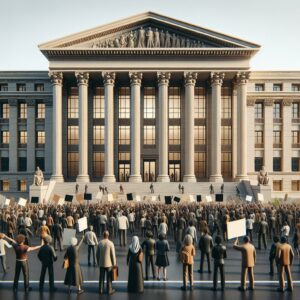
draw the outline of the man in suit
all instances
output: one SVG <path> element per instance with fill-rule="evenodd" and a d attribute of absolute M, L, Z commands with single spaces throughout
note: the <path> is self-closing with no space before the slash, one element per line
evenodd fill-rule
<path fill-rule="evenodd" d="M 116 266 L 116 261 L 115 248 L 113 242 L 109 240 L 109 233 L 108 231 L 104 231 L 103 236 L 103 240 L 100 241 L 98 245 L 96 255 L 99 268 L 100 266 L 99 288 L 99 293 L 103 295 L 104 289 L 104 281 L 105 275 L 106 273 L 107 288 L 107 292 L 108 294 L 112 294 L 116 291 L 112 288 L 112 270 L 113 266 Z"/>
<path fill-rule="evenodd" d="M 261 238 L 263 241 L 264 248 L 266 251 L 267 247 L 267 241 L 268 228 L 268 224 L 264 218 L 260 221 L 259 225 L 258 238 L 258 249 L 261 250 Z"/>
<path fill-rule="evenodd" d="M 277 249 L 280 244 L 279 242 L 279 238 L 278 236 L 274 236 L 273 239 L 273 244 L 271 246 L 269 254 L 270 270 L 269 275 L 273 276 L 274 274 L 274 262 L 276 257 Z M 276 264 L 277 266 L 277 263 Z"/>
<path fill-rule="evenodd" d="M 254 272 L 253 270 L 255 265 L 256 257 L 256 251 L 254 246 L 250 243 L 249 238 L 250 237 L 246 236 L 242 239 L 244 243 L 242 245 L 238 245 L 238 239 L 235 240 L 233 246 L 234 249 L 241 252 L 242 258 L 242 266 L 241 281 L 241 285 L 239 288 L 240 291 L 245 291 L 246 289 L 246 276 L 248 272 L 249 282 L 249 290 L 254 290 Z"/>
<path fill-rule="evenodd" d="M 149 268 L 151 264 L 153 279 L 155 279 L 156 278 L 154 264 L 155 247 L 156 243 L 154 239 L 153 238 L 153 234 L 151 231 L 147 231 L 146 234 L 146 239 L 141 245 L 141 246 L 144 250 L 145 255 L 146 271 L 146 276 L 145 280 L 148 280 L 149 278 Z"/>
<path fill-rule="evenodd" d="M 281 237 L 280 243 L 278 246 L 276 254 L 276 261 L 278 265 L 279 281 L 280 286 L 277 291 L 284 292 L 284 287 L 285 283 L 284 278 L 284 273 L 286 273 L 288 286 L 287 291 L 292 291 L 293 289 L 293 284 L 292 280 L 291 269 L 290 268 L 293 262 L 294 254 L 291 246 L 287 243 L 287 240 L 285 236 Z"/>
<path fill-rule="evenodd" d="M 62 243 L 63 229 L 61 225 L 59 223 L 58 219 L 56 218 L 52 227 L 53 243 L 55 249 L 57 252 L 57 242 L 60 250 L 61 252 L 62 250 Z"/>
<path fill-rule="evenodd" d="M 204 259 L 206 255 L 208 267 L 208 273 L 211 273 L 210 262 L 210 255 L 212 247 L 213 247 L 212 238 L 208 233 L 208 231 L 206 227 L 203 232 L 204 232 L 204 235 L 201 236 L 199 242 L 199 248 L 201 252 L 200 268 L 198 272 L 201 273 L 203 273 L 203 269 Z"/>
<path fill-rule="evenodd" d="M 51 291 L 56 291 L 56 289 L 54 286 L 54 279 L 53 262 L 57 260 L 57 257 L 54 248 L 50 245 L 52 241 L 52 239 L 50 236 L 46 236 L 43 240 L 44 240 L 44 244 L 40 249 L 38 253 L 38 257 L 41 262 L 42 262 L 42 266 L 40 278 L 39 287 L 40 291 L 42 291 L 44 286 L 45 276 L 47 270 L 48 268 L 50 292 Z"/>

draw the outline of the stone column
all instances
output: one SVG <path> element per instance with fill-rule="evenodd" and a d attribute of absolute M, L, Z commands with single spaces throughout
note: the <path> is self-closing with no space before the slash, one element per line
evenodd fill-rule
<path fill-rule="evenodd" d="M 183 179 L 184 182 L 196 182 L 194 167 L 194 151 L 195 153 L 194 146 L 194 100 L 195 86 L 197 77 L 197 73 L 192 72 L 184 73 L 185 79 L 185 151 L 184 149 L 185 157 L 185 171 Z"/>
<path fill-rule="evenodd" d="M 273 172 L 273 99 L 265 99 L 264 104 L 264 162 L 265 170 L 268 172 Z"/>
<path fill-rule="evenodd" d="M 247 136 L 248 134 L 248 139 L 247 143 L 248 149 L 248 163 L 247 167 L 248 169 L 248 173 L 252 173 L 255 171 L 254 167 L 256 154 L 255 151 L 255 98 L 248 98 L 247 101 L 247 107 L 248 125 L 247 127 L 248 131 Z"/>
<path fill-rule="evenodd" d="M 77 82 L 79 90 L 79 172 L 76 181 L 79 182 L 88 182 L 90 181 L 88 173 L 88 88 L 89 74 L 87 73 L 76 72 L 75 75 L 77 79 Z"/>
<path fill-rule="evenodd" d="M 158 80 L 158 84 L 159 92 L 158 90 L 159 104 L 159 173 L 156 181 L 163 182 L 169 182 L 170 180 L 168 173 L 168 88 L 170 76 L 170 73 L 166 72 L 157 72 Z"/>
<path fill-rule="evenodd" d="M 62 88 L 63 74 L 60 72 L 50 72 L 49 74 L 53 88 L 53 136 L 52 153 L 53 157 L 52 162 L 53 166 L 51 180 L 55 180 L 59 182 L 63 182 L 64 180 L 62 172 Z"/>
<path fill-rule="evenodd" d="M 282 114 L 283 120 L 282 119 L 283 128 L 283 135 L 282 139 L 283 151 L 282 159 L 283 167 L 282 171 L 285 172 L 291 172 L 291 168 L 292 146 L 292 111 L 291 107 L 292 103 L 292 99 L 288 98 L 287 98 L 282 101 L 283 108 Z"/>
<path fill-rule="evenodd" d="M 238 121 L 238 129 L 237 133 L 238 141 L 238 153 L 237 158 L 239 162 L 237 171 L 236 180 L 248 180 L 247 158 L 248 160 L 247 151 L 247 136 L 248 138 L 247 125 L 247 84 L 249 77 L 249 73 L 245 72 L 241 72 L 236 75 L 237 93 L 237 112 L 239 116 Z"/>
<path fill-rule="evenodd" d="M 238 168 L 238 132 L 237 134 L 239 120 L 239 116 L 237 112 L 237 85 L 235 81 L 233 81 L 232 101 L 232 178 L 235 178 Z"/>
<path fill-rule="evenodd" d="M 52 118 L 53 120 L 52 113 L 53 108 L 52 105 L 52 99 L 48 99 L 44 101 L 45 105 L 45 150 L 44 154 L 45 164 L 45 173 L 51 173 L 52 167 L 52 153 L 51 148 L 53 144 L 52 141 L 53 134 L 52 133 Z"/>
<path fill-rule="evenodd" d="M 12 173 L 17 173 L 18 169 L 18 100 L 16 99 L 11 99 L 13 100 L 9 100 L 9 151 L 9 172 Z"/>
<path fill-rule="evenodd" d="M 31 99 L 26 101 L 27 103 L 27 172 L 31 173 L 33 174 L 35 170 L 35 140 L 36 136 L 35 125 L 35 107 L 36 103 L 35 100 Z"/>
<path fill-rule="evenodd" d="M 211 135 L 211 169 L 210 182 L 223 182 L 221 171 L 221 89 L 224 77 L 224 73 L 211 73 L 212 100 L 211 105 L 212 114 Z"/>
<path fill-rule="evenodd" d="M 105 103 L 105 173 L 103 179 L 104 182 L 114 182 L 116 181 L 114 173 L 114 93 L 115 73 L 111 72 L 102 73 L 104 84 L 105 89 L 104 93 Z"/>
<path fill-rule="evenodd" d="M 140 94 L 142 77 L 142 73 L 129 73 L 131 89 L 131 96 L 130 115 L 131 121 L 130 125 L 131 151 L 131 174 L 129 180 L 131 182 L 142 182 L 140 162 L 141 154 L 141 146 L 140 135 L 141 137 L 140 107 L 141 99 Z"/>

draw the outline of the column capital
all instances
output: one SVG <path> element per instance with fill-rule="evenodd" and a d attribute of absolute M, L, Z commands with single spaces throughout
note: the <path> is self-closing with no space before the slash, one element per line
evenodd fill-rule
<path fill-rule="evenodd" d="M 141 72 L 129 72 L 130 82 L 131 85 L 141 85 L 141 83 L 143 75 Z"/>
<path fill-rule="evenodd" d="M 37 102 L 33 99 L 27 99 L 26 102 L 27 106 L 29 106 L 34 107 L 36 103 Z"/>
<path fill-rule="evenodd" d="M 254 97 L 250 97 L 250 99 L 248 96 L 247 101 L 247 106 L 254 106 L 255 104 L 256 99 Z"/>
<path fill-rule="evenodd" d="M 62 85 L 63 79 L 63 74 L 62 72 L 58 72 L 50 71 L 48 74 L 50 78 L 52 85 Z"/>
<path fill-rule="evenodd" d="M 273 106 L 273 101 L 274 103 L 273 99 L 264 99 L 264 105 L 267 106 Z"/>
<path fill-rule="evenodd" d="M 89 73 L 85 72 L 75 72 L 75 78 L 76 76 L 78 86 L 81 85 L 88 85 L 89 79 Z"/>
<path fill-rule="evenodd" d="M 185 72 L 184 75 L 185 81 L 185 85 L 195 85 L 196 83 L 197 78 L 198 74 L 199 73 L 193 72 Z"/>
<path fill-rule="evenodd" d="M 293 99 L 291 98 L 284 98 L 282 102 L 283 106 L 291 106 L 293 101 Z"/>
<path fill-rule="evenodd" d="M 114 85 L 116 76 L 115 72 L 102 72 L 102 76 L 104 81 L 104 85 Z"/>
<path fill-rule="evenodd" d="M 18 99 L 10 99 L 8 103 L 9 103 L 10 106 L 18 106 Z"/>
<path fill-rule="evenodd" d="M 247 84 L 248 81 L 250 76 L 250 72 L 238 72 L 235 77 L 234 81 L 237 85 L 246 84 Z"/>
<path fill-rule="evenodd" d="M 211 85 L 221 85 L 223 84 L 223 80 L 225 76 L 225 73 L 215 72 L 211 72 L 210 77 L 210 81 Z"/>
<path fill-rule="evenodd" d="M 157 72 L 158 84 L 161 85 L 167 85 L 169 84 L 170 76 L 171 78 L 171 73 L 169 72 Z"/>

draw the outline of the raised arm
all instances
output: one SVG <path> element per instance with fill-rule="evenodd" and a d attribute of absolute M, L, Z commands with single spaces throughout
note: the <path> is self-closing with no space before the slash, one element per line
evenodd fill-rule
<path fill-rule="evenodd" d="M 10 241 L 15 244 L 16 244 L 16 241 L 13 239 L 5 235 L 4 234 L 4 238 Z"/>

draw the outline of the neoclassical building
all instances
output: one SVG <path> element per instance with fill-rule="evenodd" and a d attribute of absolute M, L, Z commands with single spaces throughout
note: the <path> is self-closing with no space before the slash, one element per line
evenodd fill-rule
<path fill-rule="evenodd" d="M 60 182 L 75 181 L 83 183 L 93 181 L 113 182 L 118 181 L 141 182 L 157 181 L 162 182 L 176 181 L 191 182 L 230 182 L 250 179 L 255 184 L 258 172 L 264 165 L 268 172 L 273 191 L 295 192 L 300 190 L 300 107 L 300 72 L 259 72 L 250 70 L 250 60 L 260 49 L 260 45 L 151 12 L 148 12 L 39 45 L 39 49 L 49 62 L 49 71 L 0 72 L 0 128 L 1 132 L 0 155 L 0 190 L 8 193 L 27 192 L 36 166 L 40 166 L 46 178 Z"/>

